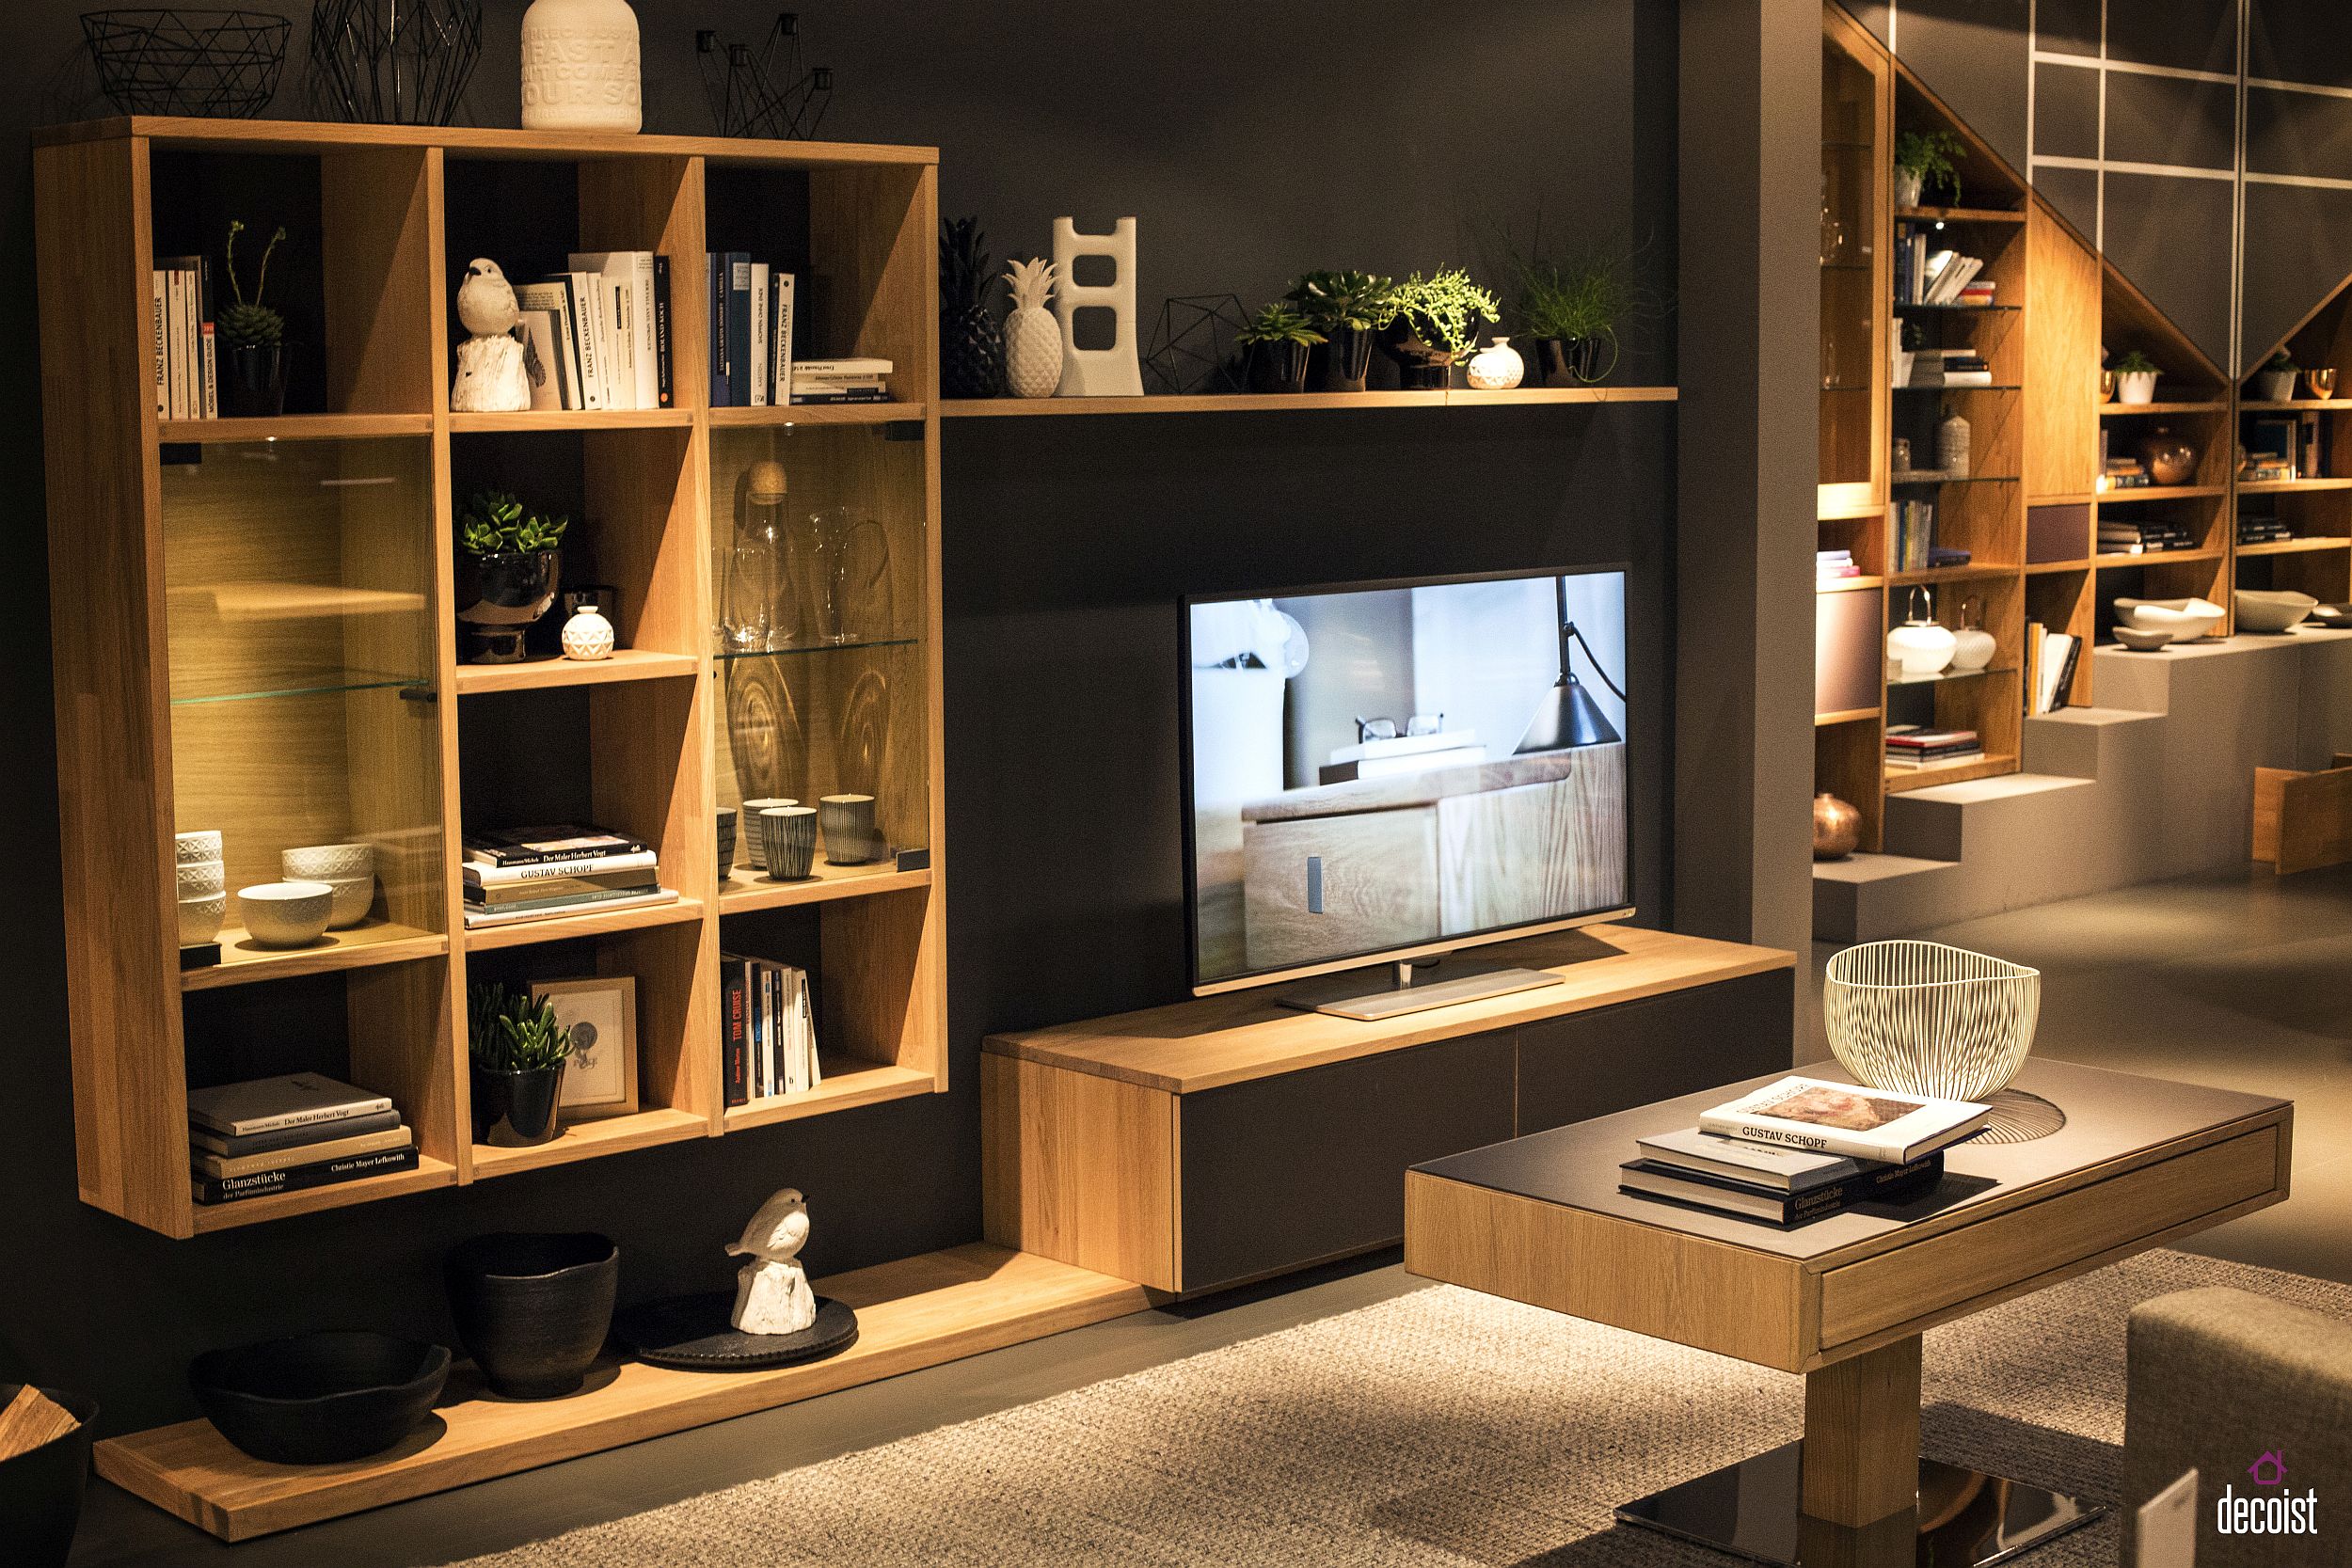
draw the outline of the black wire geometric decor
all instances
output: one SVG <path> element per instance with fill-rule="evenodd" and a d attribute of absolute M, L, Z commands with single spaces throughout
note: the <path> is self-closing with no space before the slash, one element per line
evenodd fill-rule
<path fill-rule="evenodd" d="M 694 39 L 708 106 L 720 135 L 784 139 L 812 139 L 830 103 L 834 77 L 830 67 L 803 69 L 795 13 L 780 13 L 765 42 L 756 52 L 748 44 L 723 42 L 715 30 L 698 30 Z"/>
<path fill-rule="evenodd" d="M 274 98 L 284 62 L 290 22 L 283 16 L 243 10 L 186 10 L 150 8 L 87 12 L 79 19 L 104 94 L 124 114 L 242 118 L 259 115 Z"/>
<path fill-rule="evenodd" d="M 310 51 L 313 91 L 325 109 L 353 122 L 444 126 L 452 123 L 481 51 L 483 28 L 482 0 L 316 0 L 311 22 Z"/>
<path fill-rule="evenodd" d="M 1165 303 L 1142 367 L 1160 392 L 1182 395 L 1214 392 L 1237 393 L 1245 389 L 1235 336 L 1248 325 L 1239 296 L 1229 293 L 1199 296 L 1171 296 Z"/>

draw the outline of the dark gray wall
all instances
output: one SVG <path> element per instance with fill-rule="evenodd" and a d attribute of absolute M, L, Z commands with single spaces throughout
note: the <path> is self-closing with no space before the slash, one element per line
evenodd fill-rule
<path fill-rule="evenodd" d="M 186 1242 L 165 1241 L 80 1205 L 75 1198 L 60 947 L 36 372 L 22 350 L 0 369 L 0 708 L 14 764 L 0 774 L 0 814 L 16 829 L 0 907 L 0 945 L 15 957 L 8 1040 L 0 1050 L 0 1377 L 28 1375 L 95 1391 L 115 1432 L 186 1414 L 180 1370 L 202 1347 L 337 1323 L 445 1336 L 437 1261 L 453 1239 L 495 1227 L 596 1226 L 621 1241 L 629 1298 L 721 1282 L 734 1218 L 787 1180 L 810 1192 L 818 1223 L 810 1259 L 825 1272 L 973 1239 L 978 1232 L 976 1053 L 982 1034 L 1158 1003 L 1181 994 L 1184 958 L 1177 839 L 1173 599 L 1188 591 L 1621 560 L 1631 564 L 1637 876 L 1645 911 L 1665 912 L 1676 413 L 1670 408 L 969 421 L 945 438 L 953 1093 Z M 1233 290 L 1255 301 L 1311 265 L 1399 270 L 1474 259 L 1463 226 L 1486 214 L 1529 222 L 1540 204 L 1548 233 L 1647 239 L 1652 283 L 1673 287 L 1677 214 L 1675 8 L 1642 0 L 1484 0 L 1441 23 L 1414 0 L 1357 0 L 1335 39 L 1330 7 L 1243 0 L 1161 7 L 816 0 L 801 8 L 811 55 L 840 73 L 828 136 L 939 144 L 945 210 L 981 214 L 998 251 L 1043 249 L 1051 217 L 1139 215 L 1146 312 L 1165 295 Z M 92 114 L 72 4 L 25 0 L 10 9 L 0 77 L 0 138 L 15 150 L 0 241 L 0 340 L 33 341 L 27 127 Z M 707 130 L 691 45 L 696 24 L 756 35 L 774 10 L 743 0 L 644 1 L 651 130 Z M 495 0 L 470 118 L 512 124 L 519 0 Z M 1625 379 L 1672 379 L 1672 331 L 1632 345 Z M 301 25 L 278 114 L 300 114 Z"/>

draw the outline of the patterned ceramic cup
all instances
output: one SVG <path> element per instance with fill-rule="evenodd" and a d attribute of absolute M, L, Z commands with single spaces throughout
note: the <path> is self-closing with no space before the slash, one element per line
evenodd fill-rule
<path fill-rule="evenodd" d="M 882 852 L 877 829 L 875 798 L 869 795 L 842 794 L 823 797 L 820 800 L 824 842 L 828 863 L 838 864 L 858 864 L 879 860 Z"/>
<path fill-rule="evenodd" d="M 772 879 L 789 881 L 804 880 L 812 875 L 817 840 L 818 810 L 797 804 L 764 809 L 758 814 L 765 868 Z"/>
<path fill-rule="evenodd" d="M 752 828 L 741 846 L 747 864 L 753 869 L 764 870 L 766 866 L 764 838 L 758 825 L 761 813 L 765 810 L 797 806 L 797 800 L 787 798 L 745 799 L 740 809 L 740 819 Z"/>

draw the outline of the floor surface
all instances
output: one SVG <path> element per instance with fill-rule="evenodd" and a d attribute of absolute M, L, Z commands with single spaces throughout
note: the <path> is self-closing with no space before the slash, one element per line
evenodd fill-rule
<path fill-rule="evenodd" d="M 2041 968 L 2045 975 L 2037 1052 L 2060 1058 L 2292 1097 L 2297 1102 L 2294 1199 L 2180 1244 L 2187 1249 L 2352 1283 L 2352 868 L 2279 879 L 2266 871 L 2145 886 L 1973 921 L 1926 935 Z M 985 1414 L 1375 1302 L 1416 1288 L 1391 1255 L 1200 1306 L 1151 1312 L 842 1393 L 230 1548 L 102 1483 L 94 1483 L 72 1568 L 177 1568 L 183 1564 L 237 1564 L 244 1568 L 413 1568 L 496 1551 Z M 1814 993 L 1830 947 L 1813 954 Z M 1811 1056 L 1826 1053 L 1812 1022 Z"/>

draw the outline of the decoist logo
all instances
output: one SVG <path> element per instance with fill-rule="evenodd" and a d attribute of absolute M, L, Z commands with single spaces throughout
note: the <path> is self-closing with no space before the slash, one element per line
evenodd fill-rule
<path fill-rule="evenodd" d="M 2316 1534 L 2316 1491 L 2312 1488 L 2299 1497 L 2284 1490 L 2285 1469 L 2282 1454 L 2275 1449 L 2264 1452 L 2248 1469 L 2254 1485 L 2261 1488 L 2282 1488 L 2274 1496 L 2236 1496 L 2233 1485 L 2226 1485 L 2217 1503 L 2217 1529 L 2223 1534 Z"/>

